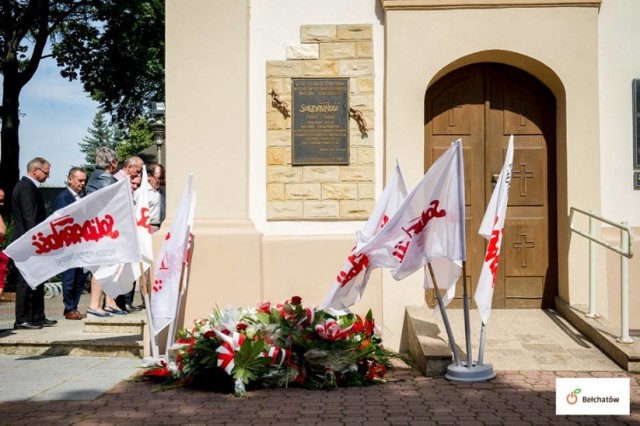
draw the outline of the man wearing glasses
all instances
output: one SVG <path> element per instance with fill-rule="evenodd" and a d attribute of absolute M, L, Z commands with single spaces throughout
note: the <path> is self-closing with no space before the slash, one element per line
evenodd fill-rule
<path fill-rule="evenodd" d="M 165 172 L 164 168 L 161 164 L 155 163 L 147 166 L 147 171 L 149 184 L 148 197 L 150 222 L 152 234 L 153 233 L 157 232 L 165 218 L 165 197 L 161 190 L 165 183 Z"/>
<path fill-rule="evenodd" d="M 12 210 L 14 222 L 13 241 L 17 240 L 29 230 L 45 220 L 46 214 L 43 198 L 39 186 L 48 179 L 50 171 L 50 163 L 42 157 L 36 157 L 27 164 L 27 173 L 14 187 L 12 199 Z M 18 279 L 16 287 L 16 303 L 15 308 L 16 314 L 15 329 L 39 329 L 57 324 L 57 320 L 50 320 L 45 317 L 44 292 L 44 285 L 38 285 L 35 289 L 31 288 L 19 271 L 17 271 Z"/>

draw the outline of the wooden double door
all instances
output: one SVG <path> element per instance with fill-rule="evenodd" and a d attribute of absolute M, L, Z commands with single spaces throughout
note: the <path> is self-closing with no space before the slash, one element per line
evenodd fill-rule
<path fill-rule="evenodd" d="M 466 209 L 467 259 L 467 277 L 472 299 L 484 259 L 486 240 L 477 234 L 495 182 L 502 168 L 509 136 L 514 135 L 514 151 L 513 172 L 497 280 L 494 288 L 493 307 L 497 309 L 551 307 L 557 291 L 557 277 L 555 144 L 556 110 L 555 98 L 546 86 L 526 72 L 507 65 L 492 63 L 481 63 L 467 66 L 454 71 L 440 79 L 428 89 L 425 98 L 425 170 L 459 137 L 463 142 Z M 461 307 L 462 284 L 460 279 L 457 286 L 457 295 L 451 307 Z M 427 292 L 427 300 L 434 294 Z"/>

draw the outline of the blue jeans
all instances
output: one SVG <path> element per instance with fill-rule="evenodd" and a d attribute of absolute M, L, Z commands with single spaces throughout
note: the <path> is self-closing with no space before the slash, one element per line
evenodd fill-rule
<path fill-rule="evenodd" d="M 63 296 L 64 314 L 78 310 L 78 306 L 85 284 L 87 277 L 87 273 L 84 272 L 82 268 L 74 268 L 66 270 L 62 274 L 62 288 Z"/>

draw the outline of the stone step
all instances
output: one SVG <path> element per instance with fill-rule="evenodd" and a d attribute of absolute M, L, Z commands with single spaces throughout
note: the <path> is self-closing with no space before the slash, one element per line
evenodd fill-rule
<path fill-rule="evenodd" d="M 59 356 L 63 355 L 80 356 L 143 358 L 143 346 L 142 335 L 129 334 L 85 333 L 80 336 L 61 338 L 54 336 L 47 338 L 41 335 L 35 335 L 31 338 L 18 334 L 5 336 L 4 332 L 0 342 L 0 354 L 9 355 L 46 356 Z M 34 331 L 27 331 L 31 333 L 39 333 Z"/>
<path fill-rule="evenodd" d="M 122 317 L 101 319 L 103 318 L 93 318 L 89 317 L 84 320 L 84 333 L 96 333 L 119 334 L 132 334 L 142 336 L 146 322 L 147 321 L 141 318 L 135 318 L 131 315 L 127 315 Z"/>
<path fill-rule="evenodd" d="M 58 320 L 58 325 L 51 327 L 46 327 L 39 330 L 14 330 L 5 322 L 5 329 L 0 332 L 0 354 L 15 355 L 40 356 L 44 355 L 51 356 L 67 355 L 74 356 L 120 357 L 137 358 L 143 358 L 143 335 L 147 317 L 143 311 L 119 317 L 99 318 L 88 317 L 80 321 L 70 321 L 60 317 L 52 317 Z"/>

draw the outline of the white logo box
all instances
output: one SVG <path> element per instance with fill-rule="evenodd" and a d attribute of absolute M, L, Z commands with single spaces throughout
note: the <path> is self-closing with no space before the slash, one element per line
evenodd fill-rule
<path fill-rule="evenodd" d="M 556 378 L 556 415 L 630 415 L 630 378 Z"/>

